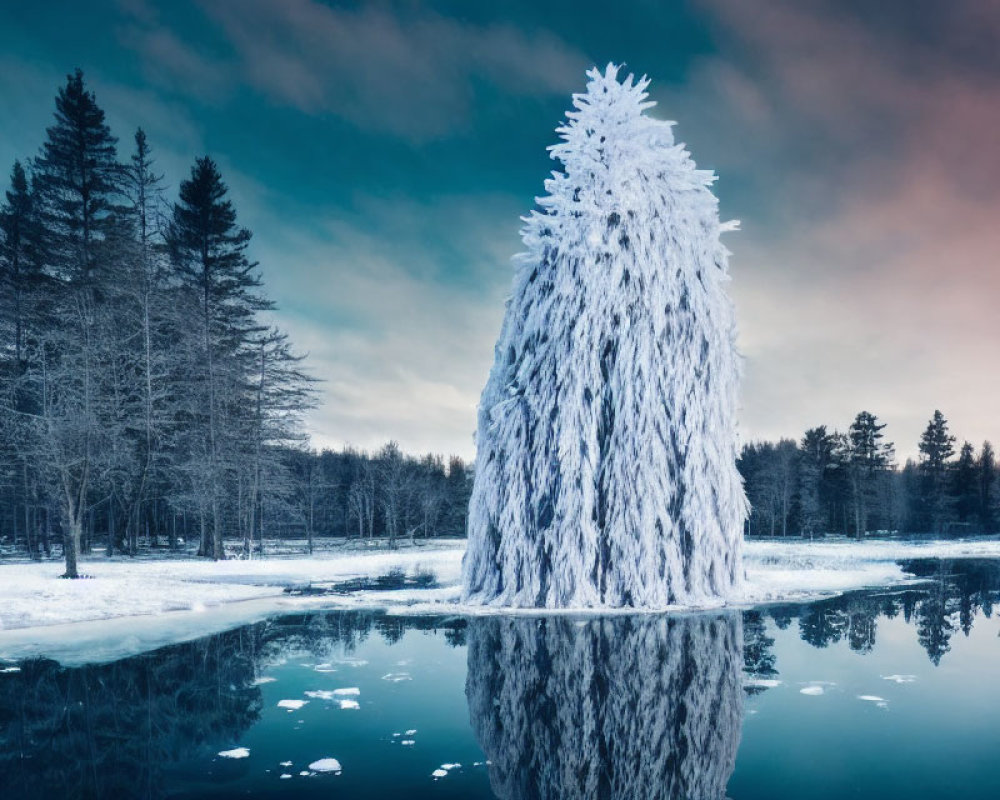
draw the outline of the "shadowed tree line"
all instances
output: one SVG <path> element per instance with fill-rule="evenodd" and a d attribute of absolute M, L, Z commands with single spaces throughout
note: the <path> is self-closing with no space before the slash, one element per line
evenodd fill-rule
<path fill-rule="evenodd" d="M 942 412 L 935 411 L 918 443 L 918 460 L 908 460 L 901 468 L 896 461 L 894 444 L 885 439 L 883 422 L 866 410 L 858 414 L 845 434 L 821 426 L 807 430 L 800 441 L 756 442 L 745 445 L 738 461 L 752 508 L 746 531 L 751 536 L 793 536 L 814 537 L 833 533 L 857 537 L 892 534 L 950 536 L 993 534 L 1000 530 L 1000 495 L 997 490 L 998 470 L 993 446 L 987 440 L 977 449 L 967 441 L 957 448 Z"/>
<path fill-rule="evenodd" d="M 14 163 L 0 207 L 0 544 L 37 557 L 53 554 L 53 544 L 66 562 L 66 577 L 77 577 L 77 557 L 99 544 L 111 554 L 196 541 L 199 555 L 222 559 L 234 539 L 247 555 L 267 536 L 412 537 L 462 532 L 468 473 L 463 462 L 408 458 L 392 443 L 378 453 L 305 453 L 301 414 L 315 403 L 314 384 L 285 334 L 268 323 L 266 315 L 275 307 L 264 291 L 259 266 L 249 258 L 251 232 L 241 225 L 219 168 L 209 156 L 198 158 L 172 198 L 156 168 L 153 147 L 140 127 L 122 148 L 79 70 L 57 92 L 54 117 L 36 157 Z"/>

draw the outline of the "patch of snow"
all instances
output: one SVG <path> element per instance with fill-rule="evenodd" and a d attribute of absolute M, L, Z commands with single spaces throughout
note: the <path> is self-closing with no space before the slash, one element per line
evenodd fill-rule
<path fill-rule="evenodd" d="M 308 701 L 296 699 L 283 699 L 277 702 L 277 707 L 288 709 L 289 712 L 300 709 L 309 702 Z"/>
<path fill-rule="evenodd" d="M 258 686 L 274 682 L 276 682 L 276 678 L 269 676 L 264 676 L 256 678 L 253 682 L 253 685 Z"/>
<path fill-rule="evenodd" d="M 329 757 L 318 760 L 309 764 L 309 770 L 319 773 L 332 772 L 339 773 L 343 770 L 340 763 L 336 758 Z"/>
<path fill-rule="evenodd" d="M 250 753 L 249 749 L 245 747 L 239 747 L 219 752 L 217 756 L 230 759 L 240 759 L 249 757 Z"/>
<path fill-rule="evenodd" d="M 10 666 L 8 667 L 0 668 L 0 674 L 11 674 L 20 672 L 22 668 L 15 666 Z"/>

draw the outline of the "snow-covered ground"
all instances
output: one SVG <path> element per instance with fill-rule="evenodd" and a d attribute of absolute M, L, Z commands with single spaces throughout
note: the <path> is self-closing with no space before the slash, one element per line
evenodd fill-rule
<path fill-rule="evenodd" d="M 384 608 L 407 613 L 478 613 L 459 604 L 459 582 L 464 540 L 452 540 L 396 551 L 326 554 L 321 557 L 214 562 L 193 560 L 85 561 L 81 570 L 92 577 L 76 581 L 59 580 L 63 565 L 53 562 L 0 565 L 0 660 L 45 655 L 67 663 L 108 660 L 219 631 L 281 613 L 330 608 Z M 918 558 L 1000 558 L 1000 541 L 921 542 L 875 541 L 747 542 L 745 550 L 747 581 L 743 604 L 799 600 L 866 587 L 897 585 L 910 579 L 897 561 Z M 284 588 L 382 575 L 401 569 L 408 575 L 433 572 L 438 585 L 430 589 L 374 590 L 334 595 L 288 595 Z"/>

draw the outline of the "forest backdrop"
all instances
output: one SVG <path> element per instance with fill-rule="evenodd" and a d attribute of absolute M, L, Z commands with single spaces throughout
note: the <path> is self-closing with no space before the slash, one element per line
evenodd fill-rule
<path fill-rule="evenodd" d="M 99 545 L 111 555 L 196 542 L 199 555 L 224 558 L 227 545 L 247 555 L 268 539 L 302 539 L 311 550 L 317 537 L 351 537 L 370 540 L 463 535 L 472 468 L 458 457 L 405 455 L 393 441 L 377 452 L 309 450 L 301 415 L 315 403 L 315 378 L 284 333 L 274 326 L 260 267 L 246 255 L 252 234 L 240 225 L 220 170 L 210 157 L 198 157 L 172 197 L 155 165 L 154 148 L 140 127 L 123 146 L 112 132 L 79 70 L 57 92 L 54 117 L 37 156 L 14 163 L 0 212 L 0 547 L 23 554 L 66 556 L 68 575 L 76 572 L 76 555 Z M 944 416 L 936 411 L 919 443 L 920 458 L 900 466 L 876 416 L 862 411 L 844 434 L 813 427 L 798 441 L 749 443 L 738 462 L 753 509 L 747 532 L 751 535 L 977 534 L 997 532 L 996 464 L 991 444 L 956 446 Z"/>

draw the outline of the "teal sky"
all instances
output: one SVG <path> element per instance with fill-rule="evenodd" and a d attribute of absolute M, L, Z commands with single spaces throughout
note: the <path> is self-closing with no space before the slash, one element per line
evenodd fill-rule
<path fill-rule="evenodd" d="M 880 415 L 905 456 L 935 408 L 942 408 L 960 438 L 996 438 L 1000 370 L 996 370 L 1000 180 L 999 6 L 977 0 L 865 3 L 860 0 L 691 0 L 687 2 L 411 2 L 325 3 L 318 0 L 103 0 L 29 3 L 0 0 L 0 165 L 36 155 L 52 115 L 54 92 L 73 68 L 82 67 L 127 155 L 135 126 L 145 128 L 173 193 L 196 156 L 208 153 L 221 164 L 270 293 L 280 306 L 275 321 L 290 332 L 322 383 L 323 404 L 308 419 L 316 445 L 376 447 L 393 437 L 407 450 L 472 454 L 475 405 L 489 367 L 510 280 L 519 224 L 553 165 L 545 150 L 588 66 L 613 60 L 650 76 L 657 114 L 672 120 L 700 166 L 717 170 L 723 217 L 742 219 L 743 232 L 731 236 L 733 286 L 746 362 L 743 426 L 746 437 L 800 436 L 806 426 L 823 423 L 843 428 L 862 407 Z"/>

